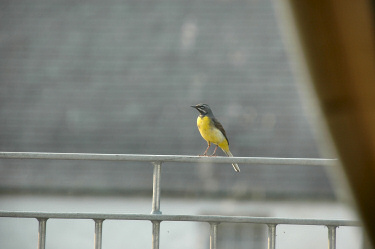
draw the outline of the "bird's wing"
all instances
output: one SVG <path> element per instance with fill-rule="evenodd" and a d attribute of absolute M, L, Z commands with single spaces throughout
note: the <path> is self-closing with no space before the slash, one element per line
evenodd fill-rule
<path fill-rule="evenodd" d="M 229 141 L 226 135 L 226 133 L 223 127 L 219 121 L 215 118 L 212 118 L 213 123 L 216 128 L 220 130 L 226 139 L 228 143 L 229 146 Z"/>

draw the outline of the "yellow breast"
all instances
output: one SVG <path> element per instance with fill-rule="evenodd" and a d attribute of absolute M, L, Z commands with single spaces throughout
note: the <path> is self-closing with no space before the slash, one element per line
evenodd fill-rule
<path fill-rule="evenodd" d="M 201 135 L 207 142 L 210 142 L 218 145 L 223 143 L 225 141 L 226 143 L 226 140 L 224 136 L 220 130 L 216 128 L 210 118 L 206 116 L 200 117 L 200 115 L 197 119 L 197 125 Z"/>

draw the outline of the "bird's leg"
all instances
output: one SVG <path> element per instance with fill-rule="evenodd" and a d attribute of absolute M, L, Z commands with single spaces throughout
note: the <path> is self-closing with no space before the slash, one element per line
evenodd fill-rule
<path fill-rule="evenodd" d="M 210 147 L 211 143 L 209 142 L 208 141 L 208 146 L 203 154 L 203 155 L 200 156 L 207 156 L 207 152 Z"/>
<path fill-rule="evenodd" d="M 218 146 L 217 144 L 212 155 L 210 156 L 216 156 L 215 153 L 216 155 L 216 151 L 218 147 Z"/>

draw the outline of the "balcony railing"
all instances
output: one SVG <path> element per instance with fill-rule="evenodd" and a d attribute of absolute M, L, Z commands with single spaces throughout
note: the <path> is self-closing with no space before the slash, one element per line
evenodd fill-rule
<path fill-rule="evenodd" d="M 48 219 L 89 219 L 95 221 L 95 249 L 100 249 L 102 246 L 102 229 L 104 220 L 147 220 L 152 222 L 152 249 L 159 249 L 160 233 L 160 224 L 164 221 L 182 222 L 186 221 L 195 222 L 204 222 L 210 224 L 210 249 L 216 249 L 218 238 L 218 228 L 221 223 L 242 223 L 263 224 L 268 227 L 268 249 L 276 249 L 276 229 L 277 225 L 302 225 L 323 226 L 327 226 L 328 242 L 328 249 L 336 249 L 336 228 L 342 226 L 360 226 L 360 222 L 347 220 L 300 219 L 261 217 L 229 216 L 193 215 L 163 215 L 160 209 L 160 202 L 161 198 L 160 191 L 161 167 L 163 162 L 196 163 L 225 163 L 252 164 L 283 165 L 314 166 L 333 166 L 337 164 L 337 160 L 333 159 L 288 158 L 241 157 L 209 157 L 189 156 L 167 155 L 144 155 L 122 154 L 99 154 L 77 153 L 46 153 L 24 152 L 0 152 L 0 159 L 38 159 L 61 160 L 92 160 L 115 161 L 134 161 L 149 162 L 153 164 L 153 185 L 152 208 L 151 214 L 114 214 L 92 213 L 60 213 L 38 212 L 22 212 L 0 211 L 0 217 L 33 218 L 39 221 L 38 249 L 44 249 L 46 238 L 46 227 Z"/>

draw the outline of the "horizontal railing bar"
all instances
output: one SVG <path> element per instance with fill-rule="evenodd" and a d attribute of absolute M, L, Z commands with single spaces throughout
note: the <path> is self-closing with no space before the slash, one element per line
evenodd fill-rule
<path fill-rule="evenodd" d="M 105 220 L 137 220 L 160 221 L 189 221 L 196 222 L 239 223 L 249 223 L 287 225 L 311 225 L 334 226 L 361 226 L 360 221 L 348 220 L 338 220 L 316 219 L 307 219 L 285 218 L 263 217 L 230 216 L 197 215 L 174 215 L 152 214 L 116 214 L 94 213 L 60 213 L 42 212 L 0 211 L 0 217 L 19 218 L 34 218 L 41 219 L 39 218 L 54 219 L 82 219 Z"/>
<path fill-rule="evenodd" d="M 319 166 L 332 166 L 337 164 L 337 159 L 300 158 L 279 158 L 257 157 L 207 157 L 197 156 L 175 155 L 151 155 L 129 154 L 105 154 L 83 153 L 59 153 L 37 152 L 0 152 L 0 159 L 39 159 L 62 160 L 92 160 L 115 161 L 130 161 L 163 162 L 172 162 L 195 163 L 228 163 L 251 164 L 285 165 L 296 165 Z"/>

